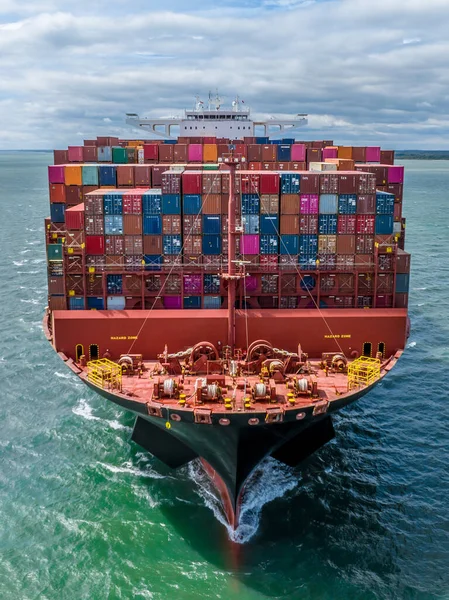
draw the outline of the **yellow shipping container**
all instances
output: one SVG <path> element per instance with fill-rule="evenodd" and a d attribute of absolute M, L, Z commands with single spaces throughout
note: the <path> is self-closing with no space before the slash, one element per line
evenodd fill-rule
<path fill-rule="evenodd" d="M 218 160 L 218 149 L 217 144 L 204 144 L 203 147 L 203 161 L 207 163 L 216 163 Z"/>
<path fill-rule="evenodd" d="M 64 173 L 65 185 L 77 185 L 82 186 L 82 167 L 79 165 L 69 165 L 71 166 L 66 165 L 64 168 Z"/>

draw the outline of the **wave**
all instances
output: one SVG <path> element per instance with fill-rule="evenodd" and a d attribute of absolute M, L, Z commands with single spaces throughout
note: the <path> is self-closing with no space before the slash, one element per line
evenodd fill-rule
<path fill-rule="evenodd" d="M 97 464 L 109 471 L 115 474 L 126 474 L 141 478 L 158 479 L 165 479 L 166 477 L 153 469 L 148 465 L 144 468 L 140 468 L 132 465 L 131 461 L 127 461 L 121 466 L 112 465 L 107 463 L 99 462 Z"/>
<path fill-rule="evenodd" d="M 261 463 L 247 481 L 240 512 L 239 524 L 236 531 L 229 525 L 223 511 L 221 502 L 212 483 L 199 462 L 195 461 L 189 464 L 189 476 L 198 486 L 197 492 L 205 504 L 213 513 L 215 517 L 227 530 L 230 541 L 240 544 L 246 543 L 257 533 L 261 520 L 261 515 L 263 507 L 274 500 L 280 498 L 297 486 L 299 481 L 297 473 L 272 458 L 268 458 Z"/>
<path fill-rule="evenodd" d="M 89 404 L 85 399 L 81 398 L 76 406 L 72 408 L 72 412 L 76 415 L 81 417 L 87 420 L 93 421 L 97 421 L 102 423 L 114 430 L 121 430 L 126 431 L 130 433 L 132 432 L 132 428 L 122 424 L 116 419 L 104 419 L 94 415 L 92 407 Z M 70 374 L 61 374 L 57 372 L 54 374 L 63 378 L 70 378 L 73 376 Z"/>

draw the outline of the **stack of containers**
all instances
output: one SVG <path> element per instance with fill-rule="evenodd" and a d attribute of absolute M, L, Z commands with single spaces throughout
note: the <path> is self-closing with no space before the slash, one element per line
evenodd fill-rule
<path fill-rule="evenodd" d="M 145 190 L 142 195 L 143 229 L 143 255 L 144 267 L 146 271 L 153 271 L 161 269 L 162 261 L 162 249 L 163 245 L 162 238 L 162 189 Z"/>

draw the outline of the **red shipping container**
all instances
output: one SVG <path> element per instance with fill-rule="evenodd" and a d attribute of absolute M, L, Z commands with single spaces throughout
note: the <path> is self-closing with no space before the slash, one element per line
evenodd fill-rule
<path fill-rule="evenodd" d="M 124 235 L 124 253 L 127 255 L 143 255 L 143 243 L 142 236 L 134 235 Z"/>
<path fill-rule="evenodd" d="M 393 150 L 381 150 L 380 155 L 380 160 L 381 164 L 393 165 L 394 163 L 394 154 L 395 154 Z"/>
<path fill-rule="evenodd" d="M 353 174 L 349 174 L 342 172 L 339 175 L 339 194 L 352 194 L 357 193 L 357 187 L 358 177 Z"/>
<path fill-rule="evenodd" d="M 48 180 L 50 184 L 65 184 L 65 175 L 64 166 L 54 165 L 50 165 L 48 168 Z"/>
<path fill-rule="evenodd" d="M 227 143 L 220 143 L 218 139 L 217 149 L 219 158 L 230 153 L 229 144 Z"/>
<path fill-rule="evenodd" d="M 90 255 L 101 255 L 105 254 L 105 241 L 104 236 L 98 235 L 86 235 L 86 253 Z"/>
<path fill-rule="evenodd" d="M 123 216 L 123 230 L 124 234 L 129 235 L 137 235 L 142 234 L 142 215 L 128 214 Z"/>
<path fill-rule="evenodd" d="M 222 190 L 222 181 L 221 172 L 209 172 L 205 171 L 202 175 L 202 194 L 221 194 Z"/>
<path fill-rule="evenodd" d="M 320 148 L 308 148 L 306 154 L 308 163 L 313 162 L 320 162 L 321 160 L 322 152 Z"/>
<path fill-rule="evenodd" d="M 248 161 L 251 162 L 261 162 L 262 160 L 262 146 L 259 144 L 251 144 L 247 146 Z"/>
<path fill-rule="evenodd" d="M 82 186 L 81 188 L 82 194 L 82 198 L 83 202 L 85 202 L 87 194 L 99 188 L 96 186 Z"/>
<path fill-rule="evenodd" d="M 366 162 L 366 147 L 352 147 L 352 155 L 348 158 L 352 158 L 355 162 L 359 162 L 363 163 Z"/>
<path fill-rule="evenodd" d="M 399 222 L 401 221 L 402 217 L 402 202 L 395 202 L 394 205 L 394 221 Z"/>
<path fill-rule="evenodd" d="M 304 214 L 300 216 L 299 231 L 300 235 L 316 235 L 318 232 L 318 214 Z"/>
<path fill-rule="evenodd" d="M 66 187 L 65 192 L 66 200 L 67 205 L 76 205 L 82 202 L 83 200 L 82 186 L 71 185 Z"/>
<path fill-rule="evenodd" d="M 167 171 L 162 174 L 161 181 L 161 188 L 163 194 L 180 194 L 181 190 L 181 179 L 182 173 L 174 171 Z"/>
<path fill-rule="evenodd" d="M 304 162 L 291 162 L 290 161 L 288 170 L 299 171 L 305 171 L 307 167 L 306 163 Z"/>
<path fill-rule="evenodd" d="M 54 157 L 54 161 L 53 161 L 55 165 L 64 165 L 68 163 L 69 162 L 68 157 L 68 151 L 66 150 L 54 150 L 53 153 Z"/>
<path fill-rule="evenodd" d="M 346 235 L 344 234 L 353 235 L 356 233 L 356 215 L 339 215 L 337 225 L 337 233 L 340 235 Z"/>
<path fill-rule="evenodd" d="M 376 193 L 376 178 L 374 174 L 370 173 L 365 174 L 361 173 L 356 177 L 357 185 L 357 194 L 368 195 Z"/>
<path fill-rule="evenodd" d="M 163 215 L 162 220 L 162 233 L 165 235 L 176 235 L 181 234 L 182 230 L 181 223 L 181 215 Z"/>
<path fill-rule="evenodd" d="M 123 215 L 142 215 L 142 192 L 140 193 L 135 190 L 132 190 L 123 194 Z"/>
<path fill-rule="evenodd" d="M 265 194 L 279 194 L 280 178 L 278 173 L 260 173 L 260 193 Z"/>
<path fill-rule="evenodd" d="M 69 146 L 68 149 L 68 161 L 71 162 L 83 162 L 83 146 Z"/>
<path fill-rule="evenodd" d="M 116 169 L 117 177 L 117 183 L 118 187 L 123 186 L 134 186 L 134 169 L 133 165 L 117 165 Z"/>
<path fill-rule="evenodd" d="M 152 235 L 143 235 L 143 244 L 144 254 L 153 255 L 157 255 L 162 253 L 162 236 Z"/>
<path fill-rule="evenodd" d="M 276 145 L 272 144 L 274 145 L 262 145 L 261 148 L 261 158 L 262 162 L 276 162 L 277 156 L 277 149 Z"/>
<path fill-rule="evenodd" d="M 193 171 L 187 172 L 187 171 L 182 174 L 182 186 L 183 194 L 202 194 L 202 173 L 198 171 Z"/>
<path fill-rule="evenodd" d="M 304 144 L 303 144 L 296 143 L 291 146 L 291 161 L 294 162 L 305 162 L 306 160 L 306 148 Z"/>
<path fill-rule="evenodd" d="M 356 234 L 369 234 L 373 235 L 375 228 L 375 215 L 359 214 L 356 217 Z"/>
<path fill-rule="evenodd" d="M 84 205 L 80 203 L 80 205 L 72 207 L 66 209 L 65 214 L 65 221 L 67 230 L 75 230 L 75 231 L 84 229 Z"/>
<path fill-rule="evenodd" d="M 151 170 L 150 166 L 144 165 L 134 165 L 134 183 L 136 187 L 151 187 Z"/>
<path fill-rule="evenodd" d="M 336 173 L 331 173 L 327 172 L 327 173 L 320 174 L 320 194 L 338 194 L 339 190 L 339 175 Z"/>
<path fill-rule="evenodd" d="M 104 220 L 103 215 L 89 215 L 85 213 L 85 231 L 87 235 L 91 236 L 100 235 L 104 235 Z"/>
<path fill-rule="evenodd" d="M 157 144 L 144 144 L 143 148 L 144 152 L 144 160 L 146 161 L 157 162 L 159 159 L 159 145 Z"/>
<path fill-rule="evenodd" d="M 183 233 L 185 238 L 191 235 L 202 235 L 202 220 L 201 215 L 183 215 Z M 224 217 L 222 220 L 224 226 Z M 225 230 L 223 233 L 227 233 Z"/>
<path fill-rule="evenodd" d="M 356 254 L 374 254 L 374 235 L 358 234 L 356 237 Z"/>
<path fill-rule="evenodd" d="M 411 258 L 410 254 L 398 248 L 396 259 L 396 272 L 400 274 L 408 274 L 410 271 L 410 266 Z"/>
<path fill-rule="evenodd" d="M 408 306 L 408 294 L 406 293 L 396 293 L 394 297 L 394 307 L 397 308 L 407 308 Z"/>
<path fill-rule="evenodd" d="M 246 194 L 258 194 L 260 190 L 260 173 L 255 173 L 241 172 L 241 193 Z"/>
<path fill-rule="evenodd" d="M 91 145 L 83 146 L 83 162 L 92 162 L 96 163 L 98 161 L 97 154 L 97 150 L 96 146 Z"/>
<path fill-rule="evenodd" d="M 357 198 L 357 214 L 375 214 L 376 210 L 376 197 L 373 195 L 359 195 Z"/>
<path fill-rule="evenodd" d="M 320 194 L 320 176 L 318 173 L 314 174 L 310 173 L 301 174 L 300 183 L 300 190 L 301 194 Z"/>
<path fill-rule="evenodd" d="M 202 254 L 202 235 L 192 235 L 184 239 L 184 256 L 191 255 L 198 255 Z"/>
<path fill-rule="evenodd" d="M 372 254 L 357 254 L 355 260 L 353 267 L 355 270 L 363 272 L 372 271 L 374 268 L 374 258 Z"/>
<path fill-rule="evenodd" d="M 280 235 L 288 234 L 292 234 L 296 235 L 299 234 L 300 224 L 300 219 L 298 214 L 296 215 L 281 215 L 280 222 Z"/>
<path fill-rule="evenodd" d="M 151 170 L 152 188 L 161 188 L 162 184 L 162 174 L 170 168 L 170 164 L 160 164 L 156 165 L 151 165 Z"/>
<path fill-rule="evenodd" d="M 159 144 L 158 147 L 159 157 L 159 161 L 162 163 L 172 163 L 174 159 L 174 144 Z"/>
<path fill-rule="evenodd" d="M 260 162 L 250 162 L 248 166 L 249 169 L 254 171 L 258 171 L 262 170 L 262 163 Z"/>
<path fill-rule="evenodd" d="M 260 255 L 260 264 L 264 269 L 265 270 L 276 270 L 278 266 L 278 255 Z"/>
<path fill-rule="evenodd" d="M 355 235 L 337 235 L 337 254 L 344 255 L 349 255 L 355 253 L 355 248 L 356 240 Z"/>
<path fill-rule="evenodd" d="M 173 154 L 173 159 L 175 163 L 187 163 L 188 161 L 188 145 L 186 144 L 179 144 L 179 143 L 173 145 L 174 149 Z"/>
<path fill-rule="evenodd" d="M 124 240 L 123 236 L 117 236 L 105 236 L 105 253 L 108 255 L 118 255 L 124 253 Z"/>
<path fill-rule="evenodd" d="M 50 184 L 49 188 L 50 202 L 53 203 L 66 203 L 66 192 L 65 194 L 66 186 L 63 184 Z"/>
<path fill-rule="evenodd" d="M 386 186 L 386 191 L 395 195 L 395 201 L 402 201 L 403 197 L 403 184 L 390 184 Z"/>

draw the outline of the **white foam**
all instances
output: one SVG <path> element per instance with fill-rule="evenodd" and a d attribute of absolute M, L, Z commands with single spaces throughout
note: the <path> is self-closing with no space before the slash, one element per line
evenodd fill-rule
<path fill-rule="evenodd" d="M 260 523 L 262 510 L 265 505 L 274 500 L 283 496 L 298 485 L 298 479 L 291 469 L 269 457 L 261 463 L 249 479 L 246 485 L 240 512 L 239 524 L 236 531 L 229 525 L 223 511 L 221 503 L 211 482 L 198 461 L 189 464 L 189 475 L 198 484 L 198 492 L 207 507 L 211 510 L 218 521 L 226 527 L 230 539 L 236 543 L 243 544 L 249 541 L 256 533 Z"/>
<path fill-rule="evenodd" d="M 15 261 L 14 259 L 13 264 L 16 266 L 24 266 L 24 263 L 25 265 L 27 261 L 26 260 L 20 261 Z"/>
<path fill-rule="evenodd" d="M 417 343 L 416 341 L 414 341 L 410 342 L 407 346 L 407 348 L 412 348 L 416 347 Z"/>
<path fill-rule="evenodd" d="M 126 474 L 135 476 L 140 478 L 159 479 L 163 479 L 166 477 L 154 471 L 151 467 L 146 467 L 143 469 L 133 466 L 131 462 L 127 460 L 123 466 L 117 466 L 105 463 L 99 462 L 98 464 L 109 471 L 115 474 Z"/>
<path fill-rule="evenodd" d="M 85 399 L 80 399 L 77 406 L 71 409 L 73 413 L 86 419 L 86 420 L 99 421 L 102 419 L 92 414 L 92 408 Z"/>

